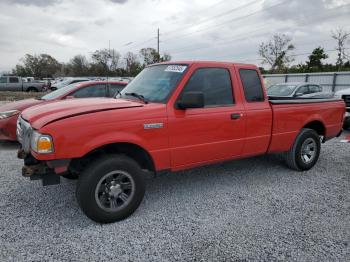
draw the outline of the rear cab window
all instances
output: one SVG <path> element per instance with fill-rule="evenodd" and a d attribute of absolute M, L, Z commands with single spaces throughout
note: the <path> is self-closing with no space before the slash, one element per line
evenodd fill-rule
<path fill-rule="evenodd" d="M 244 92 L 244 95 L 247 102 L 261 102 L 265 101 L 265 98 L 263 89 L 259 75 L 257 71 L 253 69 L 245 69 L 241 68 L 240 70 L 239 68 L 239 73 L 241 80 Z"/>

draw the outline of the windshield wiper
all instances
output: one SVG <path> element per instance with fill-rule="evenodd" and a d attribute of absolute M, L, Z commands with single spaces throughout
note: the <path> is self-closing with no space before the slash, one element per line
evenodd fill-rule
<path fill-rule="evenodd" d="M 144 97 L 143 95 L 133 92 L 129 93 L 125 93 L 125 95 L 130 96 L 136 97 L 137 98 L 146 104 L 149 102 L 144 98 Z"/>

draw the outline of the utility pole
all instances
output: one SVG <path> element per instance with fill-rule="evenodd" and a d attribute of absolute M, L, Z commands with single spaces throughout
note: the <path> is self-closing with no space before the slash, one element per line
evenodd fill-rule
<path fill-rule="evenodd" d="M 157 47 L 158 59 L 158 63 L 160 61 L 160 57 L 159 46 L 160 38 L 159 29 L 158 27 L 157 34 Z"/>

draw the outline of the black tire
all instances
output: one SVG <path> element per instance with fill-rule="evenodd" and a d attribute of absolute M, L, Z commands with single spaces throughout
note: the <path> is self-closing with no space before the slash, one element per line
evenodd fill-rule
<path fill-rule="evenodd" d="M 27 90 L 27 92 L 38 92 L 38 89 L 34 87 L 29 87 Z"/>
<path fill-rule="evenodd" d="M 350 118 L 348 117 L 347 117 L 344 122 L 343 129 L 348 130 L 350 130 Z"/>
<path fill-rule="evenodd" d="M 100 223 L 112 223 L 129 217 L 139 206 L 144 196 L 145 190 L 145 182 L 143 173 L 139 165 L 132 159 L 123 155 L 108 155 L 97 160 L 88 166 L 79 177 L 76 193 L 78 203 L 84 213 L 91 219 Z M 112 191 L 112 186 L 116 190 L 126 190 L 119 193 Z M 123 189 L 122 185 L 127 185 L 132 189 Z M 121 176 L 130 182 L 122 182 Z M 118 207 L 118 201 L 123 204 Z M 125 202 L 125 195 L 129 197 Z M 112 205 L 112 201 L 114 207 L 105 205 Z M 100 191 L 101 187 L 105 190 Z M 120 196 L 124 195 L 124 199 Z M 111 182 L 106 182 L 111 179 Z M 120 188 L 116 189 L 117 185 Z"/>
<path fill-rule="evenodd" d="M 285 157 L 287 166 L 292 169 L 299 171 L 305 171 L 311 169 L 316 163 L 318 159 L 320 154 L 321 146 L 320 138 L 316 131 L 307 128 L 303 128 L 297 136 L 291 149 L 287 152 Z M 309 142 L 314 146 L 314 150 L 310 150 L 308 151 L 302 149 L 305 145 L 306 147 Z M 307 162 L 308 155 L 306 152 L 314 152 L 308 161 Z"/>
<path fill-rule="evenodd" d="M 79 175 L 78 177 L 78 174 L 75 174 L 73 173 L 68 172 L 60 175 L 65 178 L 70 180 L 74 180 L 78 179 Z"/>

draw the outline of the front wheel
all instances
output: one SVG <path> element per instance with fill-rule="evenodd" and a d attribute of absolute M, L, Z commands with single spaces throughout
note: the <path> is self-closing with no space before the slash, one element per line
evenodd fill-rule
<path fill-rule="evenodd" d="M 132 159 L 123 155 L 109 155 L 101 158 L 87 167 L 79 177 L 76 194 L 79 205 L 85 214 L 91 219 L 97 222 L 104 223 L 109 223 L 118 221 L 126 218 L 132 214 L 139 206 L 143 198 L 145 191 L 145 183 L 143 174 L 139 165 Z"/>
<path fill-rule="evenodd" d="M 286 162 L 288 166 L 292 169 L 299 171 L 305 171 L 311 169 L 316 163 L 319 157 L 321 146 L 320 139 L 318 133 L 311 129 L 303 128 L 300 132 L 296 138 L 294 143 L 291 149 L 286 154 Z"/>

